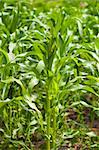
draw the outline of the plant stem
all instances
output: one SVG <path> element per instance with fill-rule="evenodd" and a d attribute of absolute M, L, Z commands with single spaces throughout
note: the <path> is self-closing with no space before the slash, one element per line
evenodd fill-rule
<path fill-rule="evenodd" d="M 52 141 L 52 146 L 54 150 L 55 150 L 55 146 L 56 138 L 56 112 L 54 107 L 53 109 L 53 128 Z"/>
<path fill-rule="evenodd" d="M 47 150 L 50 150 L 50 99 L 48 95 L 47 104 L 47 137 L 48 135 L 47 144 Z"/>

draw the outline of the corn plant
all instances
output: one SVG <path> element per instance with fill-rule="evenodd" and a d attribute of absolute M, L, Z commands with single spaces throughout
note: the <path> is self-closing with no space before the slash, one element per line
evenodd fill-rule
<path fill-rule="evenodd" d="M 34 146 L 37 145 L 39 139 L 43 144 L 42 149 L 50 150 L 51 149 L 55 150 L 64 144 L 64 140 L 73 139 L 76 137 L 84 137 L 86 133 L 81 133 L 79 128 L 78 131 L 73 128 L 76 124 L 82 128 L 85 128 L 83 117 L 81 112 L 85 107 L 91 110 L 92 114 L 91 117 L 94 121 L 93 111 L 99 117 L 99 111 L 97 102 L 99 95 L 99 88 L 98 90 L 99 82 L 99 38 L 98 34 L 99 30 L 98 25 L 99 21 L 98 14 L 98 10 L 99 6 L 97 1 L 93 2 L 93 6 L 87 2 L 82 5 L 78 3 L 79 7 L 71 7 L 67 1 L 67 6 L 64 5 L 63 1 L 58 3 L 58 7 L 54 7 L 57 2 L 46 3 L 46 9 L 43 2 L 32 3 L 33 8 L 31 8 L 30 3 L 26 3 L 26 1 L 16 1 L 16 3 L 12 1 L 2 1 L 0 7 L 1 7 L 0 16 L 0 81 L 1 79 L 0 88 L 0 93 L 1 97 L 0 104 L 1 109 L 0 114 L 1 123 L 0 127 L 0 131 L 2 135 L 0 139 L 1 145 L 1 149 L 23 149 L 37 149 L 39 148 Z M 79 112 L 78 119 L 82 118 L 80 122 L 68 121 L 66 111 L 70 108 L 74 108 Z M 92 94 L 93 102 L 85 101 L 84 96 L 90 93 Z M 98 138 L 95 133 L 86 131 L 88 132 L 86 136 Z M 91 146 L 97 148 L 97 141 L 95 146 L 92 142 Z M 42 3 L 42 9 L 40 5 L 38 5 Z M 95 13 L 93 10 L 95 7 Z M 34 144 L 36 140 L 37 144 Z"/>

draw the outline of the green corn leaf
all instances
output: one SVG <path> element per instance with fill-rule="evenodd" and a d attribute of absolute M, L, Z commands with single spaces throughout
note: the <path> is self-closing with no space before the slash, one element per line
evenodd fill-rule
<path fill-rule="evenodd" d="M 13 100 L 7 99 L 5 100 L 0 100 L 0 108 L 12 101 Z"/>
<path fill-rule="evenodd" d="M 6 58 L 6 62 L 9 63 L 10 62 L 9 58 L 8 53 L 0 48 L 0 52 L 3 53 L 4 57 Z"/>
<path fill-rule="evenodd" d="M 97 135 L 92 131 L 85 134 L 88 135 L 90 137 L 96 137 Z"/>
<path fill-rule="evenodd" d="M 9 77 L 8 79 L 0 81 L 7 84 L 10 84 L 12 82 L 16 82 L 19 86 L 20 84 L 20 86 L 22 89 L 23 96 L 24 94 L 25 96 L 27 92 L 24 86 L 21 81 L 12 77 Z"/>
<path fill-rule="evenodd" d="M 83 36 L 83 33 L 81 21 L 80 19 L 77 19 L 78 30 L 81 37 Z"/>
<path fill-rule="evenodd" d="M 99 50 L 99 38 L 96 38 L 95 43 L 95 47 L 96 45 L 97 50 Z"/>

